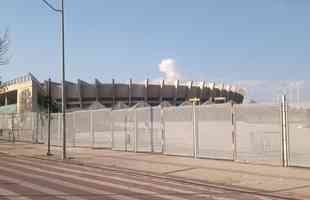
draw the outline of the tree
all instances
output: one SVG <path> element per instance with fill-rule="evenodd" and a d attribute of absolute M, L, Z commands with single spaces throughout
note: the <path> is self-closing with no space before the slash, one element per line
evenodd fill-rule
<path fill-rule="evenodd" d="M 0 65 L 3 65 L 8 64 L 9 60 L 8 55 L 7 56 L 9 49 L 9 43 L 8 30 L 6 30 L 2 38 L 0 35 Z"/>

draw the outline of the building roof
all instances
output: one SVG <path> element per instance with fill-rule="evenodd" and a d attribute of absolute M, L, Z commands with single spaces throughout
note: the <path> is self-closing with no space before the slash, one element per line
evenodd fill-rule
<path fill-rule="evenodd" d="M 0 88 L 3 87 L 16 84 L 19 83 L 21 83 L 29 81 L 34 81 L 38 83 L 40 82 L 32 75 L 34 74 L 29 73 L 23 76 L 18 77 L 8 81 L 3 82 L 0 86 Z"/>

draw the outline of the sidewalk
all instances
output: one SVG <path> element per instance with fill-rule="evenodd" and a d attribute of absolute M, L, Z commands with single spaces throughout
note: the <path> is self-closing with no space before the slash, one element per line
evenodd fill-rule
<path fill-rule="evenodd" d="M 125 152 L 98 149 L 78 148 L 68 149 L 68 155 L 74 158 L 67 162 L 73 162 L 98 168 L 112 167 L 115 168 L 134 171 L 138 173 L 145 173 L 157 176 L 162 176 L 174 178 L 186 181 L 193 181 L 197 183 L 233 188 L 237 190 L 247 191 L 301 199 L 310 199 L 310 169 L 294 168 L 285 168 L 276 166 L 258 165 L 226 161 L 203 159 L 196 159 L 183 157 L 169 156 L 157 154 Z M 6 153 L 17 156 L 30 156 L 42 159 L 58 159 L 60 154 L 60 148 L 52 147 L 52 151 L 56 156 L 46 157 L 46 145 L 35 144 L 37 145 L 18 143 L 14 144 L 6 143 L 0 143 L 0 153 Z"/>

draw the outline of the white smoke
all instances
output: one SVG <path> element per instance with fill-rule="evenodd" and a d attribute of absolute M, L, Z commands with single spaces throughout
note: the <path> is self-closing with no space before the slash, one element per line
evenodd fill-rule
<path fill-rule="evenodd" d="M 174 59 L 168 58 L 169 59 L 165 59 L 161 60 L 161 61 L 159 65 L 159 69 L 162 74 L 163 75 L 165 80 L 169 80 L 172 81 L 176 80 L 181 79 L 182 75 L 178 72 L 177 67 L 176 61 Z"/>

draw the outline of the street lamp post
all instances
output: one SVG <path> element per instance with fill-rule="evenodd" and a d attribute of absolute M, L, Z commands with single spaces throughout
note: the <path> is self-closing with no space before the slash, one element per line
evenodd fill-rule
<path fill-rule="evenodd" d="M 66 109 L 65 92 L 65 53 L 64 30 L 64 0 L 62 0 L 62 38 L 62 119 L 63 137 L 63 147 L 62 158 L 65 159 L 66 159 Z"/>
<path fill-rule="evenodd" d="M 61 26 L 62 50 L 62 126 L 63 138 L 63 142 L 62 159 L 66 159 L 66 104 L 65 95 L 66 97 L 65 88 L 65 45 L 64 38 L 65 40 L 64 27 L 64 0 L 61 0 L 61 10 L 55 8 L 46 0 L 42 0 L 50 9 L 56 12 L 60 12 L 61 14 Z"/>

